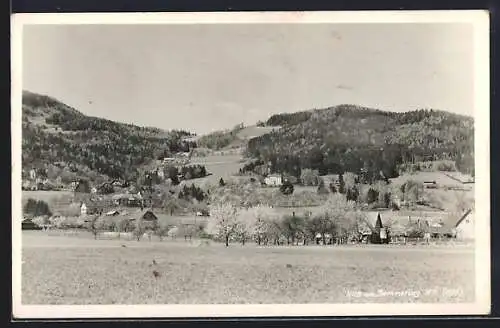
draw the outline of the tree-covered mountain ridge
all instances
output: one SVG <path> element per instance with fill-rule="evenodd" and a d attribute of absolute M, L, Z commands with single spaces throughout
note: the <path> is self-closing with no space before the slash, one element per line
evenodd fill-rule
<path fill-rule="evenodd" d="M 340 105 L 333 107 L 298 112 L 272 115 L 264 124 L 268 126 L 280 126 L 281 128 L 264 135 L 251 139 L 248 144 L 247 152 L 250 157 L 258 158 L 265 162 L 270 162 L 272 171 L 297 175 L 301 168 L 319 169 L 323 174 L 349 171 L 358 172 L 362 169 L 382 170 L 387 177 L 397 175 L 397 168 L 400 164 L 428 160 L 454 160 L 458 169 L 473 174 L 474 158 L 474 118 L 439 110 L 427 109 L 404 112 L 392 112 L 352 105 Z"/>
<path fill-rule="evenodd" d="M 68 171 L 63 177 L 85 177 L 92 178 L 98 176 L 112 178 L 131 179 L 135 178 L 138 169 L 152 160 L 167 156 L 175 152 L 188 151 L 191 145 L 187 142 L 183 141 L 183 137 L 191 135 L 185 131 L 164 131 L 160 129 L 151 127 L 142 127 L 130 124 L 120 123 L 101 118 L 88 116 L 54 98 L 23 90 L 22 99 L 22 161 L 24 169 L 52 166 L 58 163 L 64 163 L 63 168 Z"/>

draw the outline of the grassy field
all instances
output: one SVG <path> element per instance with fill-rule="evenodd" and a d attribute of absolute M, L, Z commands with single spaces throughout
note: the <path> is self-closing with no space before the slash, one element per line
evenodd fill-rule
<path fill-rule="evenodd" d="M 252 126 L 248 126 L 238 132 L 238 137 L 245 140 L 253 138 L 258 137 L 271 132 L 274 130 L 278 130 L 280 128 L 278 127 L 264 127 Z"/>
<path fill-rule="evenodd" d="M 158 242 L 114 241 L 92 240 L 90 236 L 70 237 L 50 237 L 41 232 L 23 232 L 22 265 L 22 304 L 154 304 L 253 303 L 324 303 L 347 302 L 455 302 L 474 301 L 474 256 L 471 248 L 422 247 L 364 246 L 321 247 L 317 246 L 301 247 L 265 247 L 231 245 L 228 249 L 219 244 L 202 244 L 198 241 L 187 242 L 183 240 Z"/>
<path fill-rule="evenodd" d="M 239 169 L 243 167 L 243 163 L 240 162 L 242 158 L 241 155 L 212 155 L 204 157 L 193 157 L 190 164 L 200 164 L 205 166 L 208 172 L 212 173 L 212 175 L 202 178 L 190 180 L 189 179 L 188 183 L 194 183 L 199 186 L 203 185 L 207 181 L 213 184 L 218 183 L 221 177 L 225 180 L 238 173 Z"/>

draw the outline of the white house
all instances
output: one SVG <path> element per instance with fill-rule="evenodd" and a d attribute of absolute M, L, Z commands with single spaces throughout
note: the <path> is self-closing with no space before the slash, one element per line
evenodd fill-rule
<path fill-rule="evenodd" d="M 82 203 L 81 207 L 80 208 L 80 212 L 81 216 L 85 216 L 87 213 L 87 207 L 85 203 Z"/>
<path fill-rule="evenodd" d="M 163 160 L 163 164 L 173 164 L 176 160 L 175 158 L 169 157 L 165 157 Z"/>
<path fill-rule="evenodd" d="M 31 180 L 35 180 L 37 176 L 36 171 L 35 169 L 31 169 L 29 173 L 30 177 Z"/>
<path fill-rule="evenodd" d="M 265 184 L 269 186 L 278 186 L 282 185 L 282 179 L 281 175 L 275 174 L 270 174 L 272 175 L 268 175 L 264 180 Z"/>
<path fill-rule="evenodd" d="M 474 240 L 475 238 L 475 211 L 471 210 L 458 221 L 455 226 L 456 236 L 457 239 L 464 240 Z"/>

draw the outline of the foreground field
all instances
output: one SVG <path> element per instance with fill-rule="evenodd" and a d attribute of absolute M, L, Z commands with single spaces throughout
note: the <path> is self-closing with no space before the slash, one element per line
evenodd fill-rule
<path fill-rule="evenodd" d="M 224 247 L 218 244 L 205 244 L 195 240 L 191 243 L 180 241 L 149 242 L 119 241 L 94 241 L 89 238 L 51 237 L 39 232 L 23 232 L 22 267 L 22 304 L 176 304 L 231 303 L 306 303 L 373 302 L 468 302 L 474 301 L 474 259 L 473 250 L 468 248 L 399 248 L 388 246 L 302 247 L 277 247 L 259 248 L 253 245 Z"/>

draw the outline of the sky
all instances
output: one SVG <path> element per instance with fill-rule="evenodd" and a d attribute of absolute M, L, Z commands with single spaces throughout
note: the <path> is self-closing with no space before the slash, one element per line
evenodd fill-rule
<path fill-rule="evenodd" d="M 232 127 L 241 122 L 250 125 L 273 114 L 329 107 L 341 104 L 354 104 L 392 111 L 405 111 L 423 108 L 439 109 L 472 116 L 474 102 L 473 77 L 473 25 L 464 24 L 394 23 L 390 24 L 316 24 L 120 25 L 39 25 L 23 26 L 23 89 L 51 96 L 88 115 L 144 126 L 152 126 L 164 129 L 184 129 L 200 134 Z"/>

